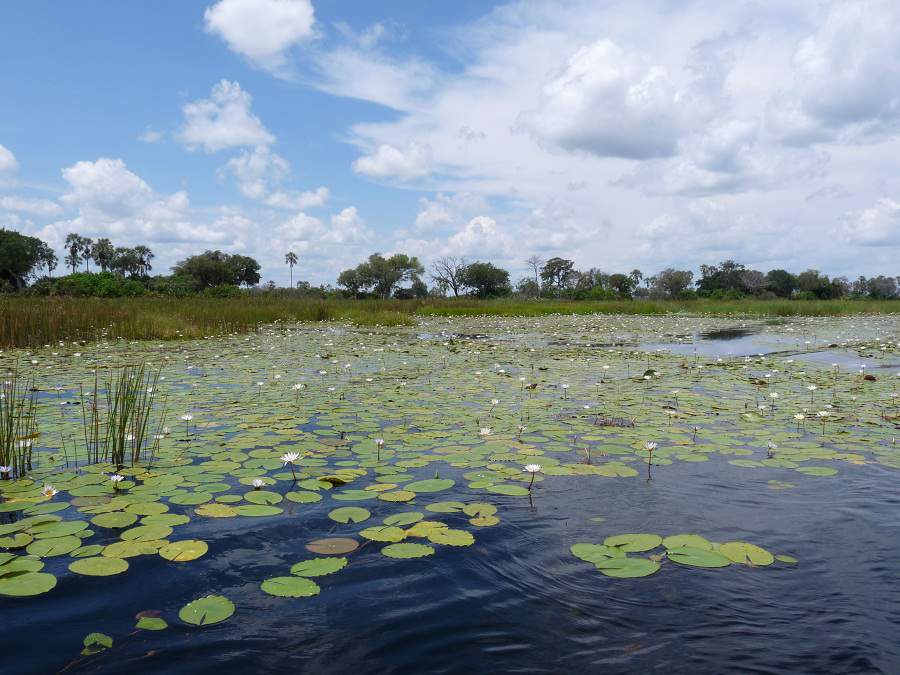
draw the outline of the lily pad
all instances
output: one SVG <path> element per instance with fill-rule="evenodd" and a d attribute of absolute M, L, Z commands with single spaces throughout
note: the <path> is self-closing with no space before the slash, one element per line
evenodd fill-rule
<path fill-rule="evenodd" d="M 179 612 L 179 618 L 184 622 L 191 625 L 202 626 L 212 625 L 226 620 L 234 614 L 235 606 L 228 598 L 218 595 L 209 595 L 193 601 L 184 606 Z"/>
<path fill-rule="evenodd" d="M 340 507 L 329 512 L 328 517 L 333 520 L 340 523 L 358 523 L 366 520 L 372 515 L 369 511 L 360 507 Z"/>
<path fill-rule="evenodd" d="M 168 560 L 175 562 L 185 562 L 196 559 L 206 554 L 208 550 L 208 545 L 205 541 L 192 539 L 173 542 L 163 547 L 159 551 L 159 555 Z"/>
<path fill-rule="evenodd" d="M 338 558 L 316 558 L 299 562 L 295 564 L 291 567 L 291 574 L 304 577 L 315 577 L 322 576 L 336 572 L 342 569 L 347 565 L 348 559 L 343 556 Z"/>
<path fill-rule="evenodd" d="M 261 589 L 268 594 L 281 597 L 308 597 L 320 594 L 320 587 L 312 580 L 297 576 L 288 576 L 286 577 L 276 577 L 265 580 L 261 585 Z"/>
<path fill-rule="evenodd" d="M 129 567 L 128 561 L 122 558 L 115 557 L 96 556 L 92 557 L 80 558 L 70 563 L 69 570 L 78 574 L 89 576 L 111 576 L 125 572 Z"/>
<path fill-rule="evenodd" d="M 435 549 L 428 545 L 413 543 L 395 543 L 384 547 L 381 552 L 386 556 L 393 558 L 404 559 L 420 558 L 435 554 Z"/>

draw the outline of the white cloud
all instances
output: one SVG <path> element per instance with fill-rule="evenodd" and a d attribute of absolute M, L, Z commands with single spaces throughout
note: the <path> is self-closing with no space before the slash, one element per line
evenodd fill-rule
<path fill-rule="evenodd" d="M 673 155 L 686 122 L 681 119 L 690 103 L 685 92 L 680 91 L 663 67 L 651 63 L 642 55 L 625 49 L 608 39 L 604 38 L 578 48 L 568 59 L 562 71 L 543 85 L 538 108 L 521 116 L 522 125 L 531 131 L 539 141 L 570 151 L 582 151 L 598 157 L 616 157 L 640 159 Z"/>
<path fill-rule="evenodd" d="M 250 112 L 251 96 L 240 87 L 239 83 L 224 79 L 213 86 L 210 98 L 197 100 L 186 104 L 183 108 L 185 121 L 177 136 L 178 140 L 192 150 L 201 147 L 208 153 L 234 147 L 243 147 L 266 146 L 274 142 L 275 138 L 265 127 L 259 118 Z"/>
<path fill-rule="evenodd" d="M 0 185 L 5 181 L 11 180 L 18 170 L 18 163 L 13 152 L 2 145 L 0 145 Z"/>
<path fill-rule="evenodd" d="M 100 158 L 95 161 L 81 161 L 62 170 L 63 177 L 70 189 L 60 198 L 63 203 L 77 210 L 76 217 L 51 224 L 59 231 L 74 231 L 91 236 L 108 236 L 124 243 L 171 242 L 220 242 L 229 240 L 229 233 L 206 224 L 196 223 L 193 219 L 187 194 L 181 191 L 166 195 L 157 193 L 141 178 L 129 170 L 121 159 Z"/>
<path fill-rule="evenodd" d="M 353 169 L 358 173 L 377 178 L 397 178 L 401 180 L 409 180 L 426 175 L 430 171 L 431 157 L 431 151 L 430 146 L 411 142 L 402 150 L 388 144 L 380 144 L 372 154 L 360 157 L 353 162 Z"/>
<path fill-rule="evenodd" d="M 164 138 L 164 134 L 151 128 L 152 127 L 148 127 L 138 136 L 139 140 L 145 143 L 152 144 L 156 143 L 160 141 Z"/>
<path fill-rule="evenodd" d="M 768 111 L 768 123 L 772 131 L 788 142 L 798 144 L 827 141 L 853 142 L 897 131 L 900 127 L 900 92 L 890 84 L 900 81 L 900 6 L 893 0 L 855 0 L 851 2 L 835 2 L 825 9 L 824 18 L 817 22 L 816 29 L 798 44 L 792 62 L 793 81 L 790 87 L 773 95 Z"/>
<path fill-rule="evenodd" d="M 483 259 L 490 256 L 508 257 L 512 244 L 512 239 L 504 232 L 499 229 L 495 220 L 487 216 L 477 216 L 464 225 L 461 230 L 449 237 L 446 248 L 447 252 L 456 255 L 461 255 Z"/>
<path fill-rule="evenodd" d="M 312 191 L 295 192 L 287 191 L 277 191 L 272 193 L 265 198 L 265 203 L 271 207 L 289 210 L 298 210 L 323 206 L 330 197 L 330 191 L 325 186 L 321 186 Z"/>
<path fill-rule="evenodd" d="M 237 182 L 240 192 L 245 196 L 252 199 L 263 199 L 270 191 L 272 186 L 280 183 L 290 174 L 290 165 L 286 160 L 264 146 L 259 146 L 250 151 L 244 151 L 238 156 L 228 161 L 221 172 L 233 175 Z"/>
<path fill-rule="evenodd" d="M 290 49 L 314 36 L 314 10 L 310 0 L 222 0 L 204 10 L 205 30 L 222 38 L 231 50 L 259 66 L 278 73 L 285 66 Z"/>
<path fill-rule="evenodd" d="M 50 216 L 58 214 L 62 211 L 61 207 L 56 203 L 50 200 L 42 199 L 27 198 L 15 196 L 0 196 L 0 209 L 6 209 L 10 211 L 14 211 L 31 214 L 37 216 Z"/>
<path fill-rule="evenodd" d="M 866 246 L 875 246 L 900 243 L 900 202 L 886 197 L 880 199 L 872 206 L 864 210 L 846 213 L 842 219 L 843 223 L 843 233 L 848 243 Z"/>
<path fill-rule="evenodd" d="M 458 222 L 465 217 L 488 210 L 488 204 L 482 196 L 466 192 L 461 192 L 449 195 L 440 193 L 433 199 L 423 198 L 419 200 L 420 208 L 416 216 L 414 225 L 417 231 L 431 231 L 451 226 Z"/>

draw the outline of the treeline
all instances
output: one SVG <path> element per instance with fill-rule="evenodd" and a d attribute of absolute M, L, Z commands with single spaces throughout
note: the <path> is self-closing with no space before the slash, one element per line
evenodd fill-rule
<path fill-rule="evenodd" d="M 573 260 L 555 257 L 544 260 L 534 255 L 523 261 L 531 272 L 513 284 L 508 271 L 488 262 L 449 256 L 436 259 L 429 270 L 414 256 L 401 253 L 385 256 L 376 252 L 355 267 L 342 271 L 333 285 L 314 286 L 306 281 L 293 282 L 294 268 L 301 261 L 292 250 L 283 255 L 292 281 L 289 289 L 280 289 L 272 280 L 260 286 L 260 264 L 252 257 L 209 250 L 177 262 L 167 275 L 150 275 L 154 254 L 148 246 L 117 247 L 107 237 L 95 240 L 72 233 L 65 238 L 64 264 L 72 273 L 59 277 L 52 276 L 59 263 L 55 252 L 42 240 L 0 228 L 0 292 L 15 292 L 33 295 L 64 295 L 110 297 L 149 295 L 187 296 L 193 294 L 227 297 L 243 293 L 279 293 L 302 297 L 387 298 L 467 297 L 486 298 L 510 296 L 575 300 L 678 299 L 706 298 L 732 300 L 748 297 L 763 299 L 827 299 L 850 298 L 892 299 L 900 297 L 900 277 L 878 275 L 871 278 L 861 276 L 852 281 L 840 276 L 832 278 L 814 269 L 794 274 L 781 268 L 760 272 L 730 259 L 715 265 L 702 265 L 697 279 L 693 271 L 668 268 L 649 276 L 638 270 L 608 273 L 596 268 L 577 270 Z"/>

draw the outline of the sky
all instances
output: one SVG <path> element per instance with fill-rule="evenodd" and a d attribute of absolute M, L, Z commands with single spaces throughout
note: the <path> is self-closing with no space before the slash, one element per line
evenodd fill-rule
<path fill-rule="evenodd" d="M 406 252 L 428 262 L 446 254 L 494 262 L 523 277 L 530 255 L 571 257 L 581 269 L 654 272 L 670 266 L 689 269 L 731 258 L 763 271 L 780 267 L 850 276 L 900 273 L 900 14 L 897 0 L 564 1 L 276 0 L 160 0 L 145 2 L 33 0 L 0 4 L 0 226 L 40 237 L 60 251 L 67 232 L 110 239 L 120 246 L 149 245 L 155 253 L 154 273 L 166 273 L 177 260 L 210 248 L 253 256 L 261 263 L 263 280 L 287 285 L 286 251 L 297 252 L 294 279 L 326 283 L 373 252 Z"/>

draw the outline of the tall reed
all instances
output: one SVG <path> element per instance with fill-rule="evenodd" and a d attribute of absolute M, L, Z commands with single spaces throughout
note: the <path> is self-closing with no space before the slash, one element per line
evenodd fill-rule
<path fill-rule="evenodd" d="M 159 395 L 157 389 L 161 371 L 148 371 L 145 364 L 124 366 L 110 371 L 102 386 L 99 373 L 95 373 L 92 391 L 81 390 L 83 434 L 87 460 L 92 463 L 109 462 L 120 468 L 124 467 L 127 459 L 132 467 L 140 461 L 143 452 L 153 446 L 148 435 L 151 415 Z M 165 406 L 163 402 L 157 425 L 158 431 L 164 424 Z"/>
<path fill-rule="evenodd" d="M 7 374 L 0 385 L 0 465 L 7 469 L 1 474 L 4 479 L 23 476 L 32 469 L 32 444 L 39 436 L 37 426 L 37 400 L 32 381 L 20 379 L 18 369 Z"/>

